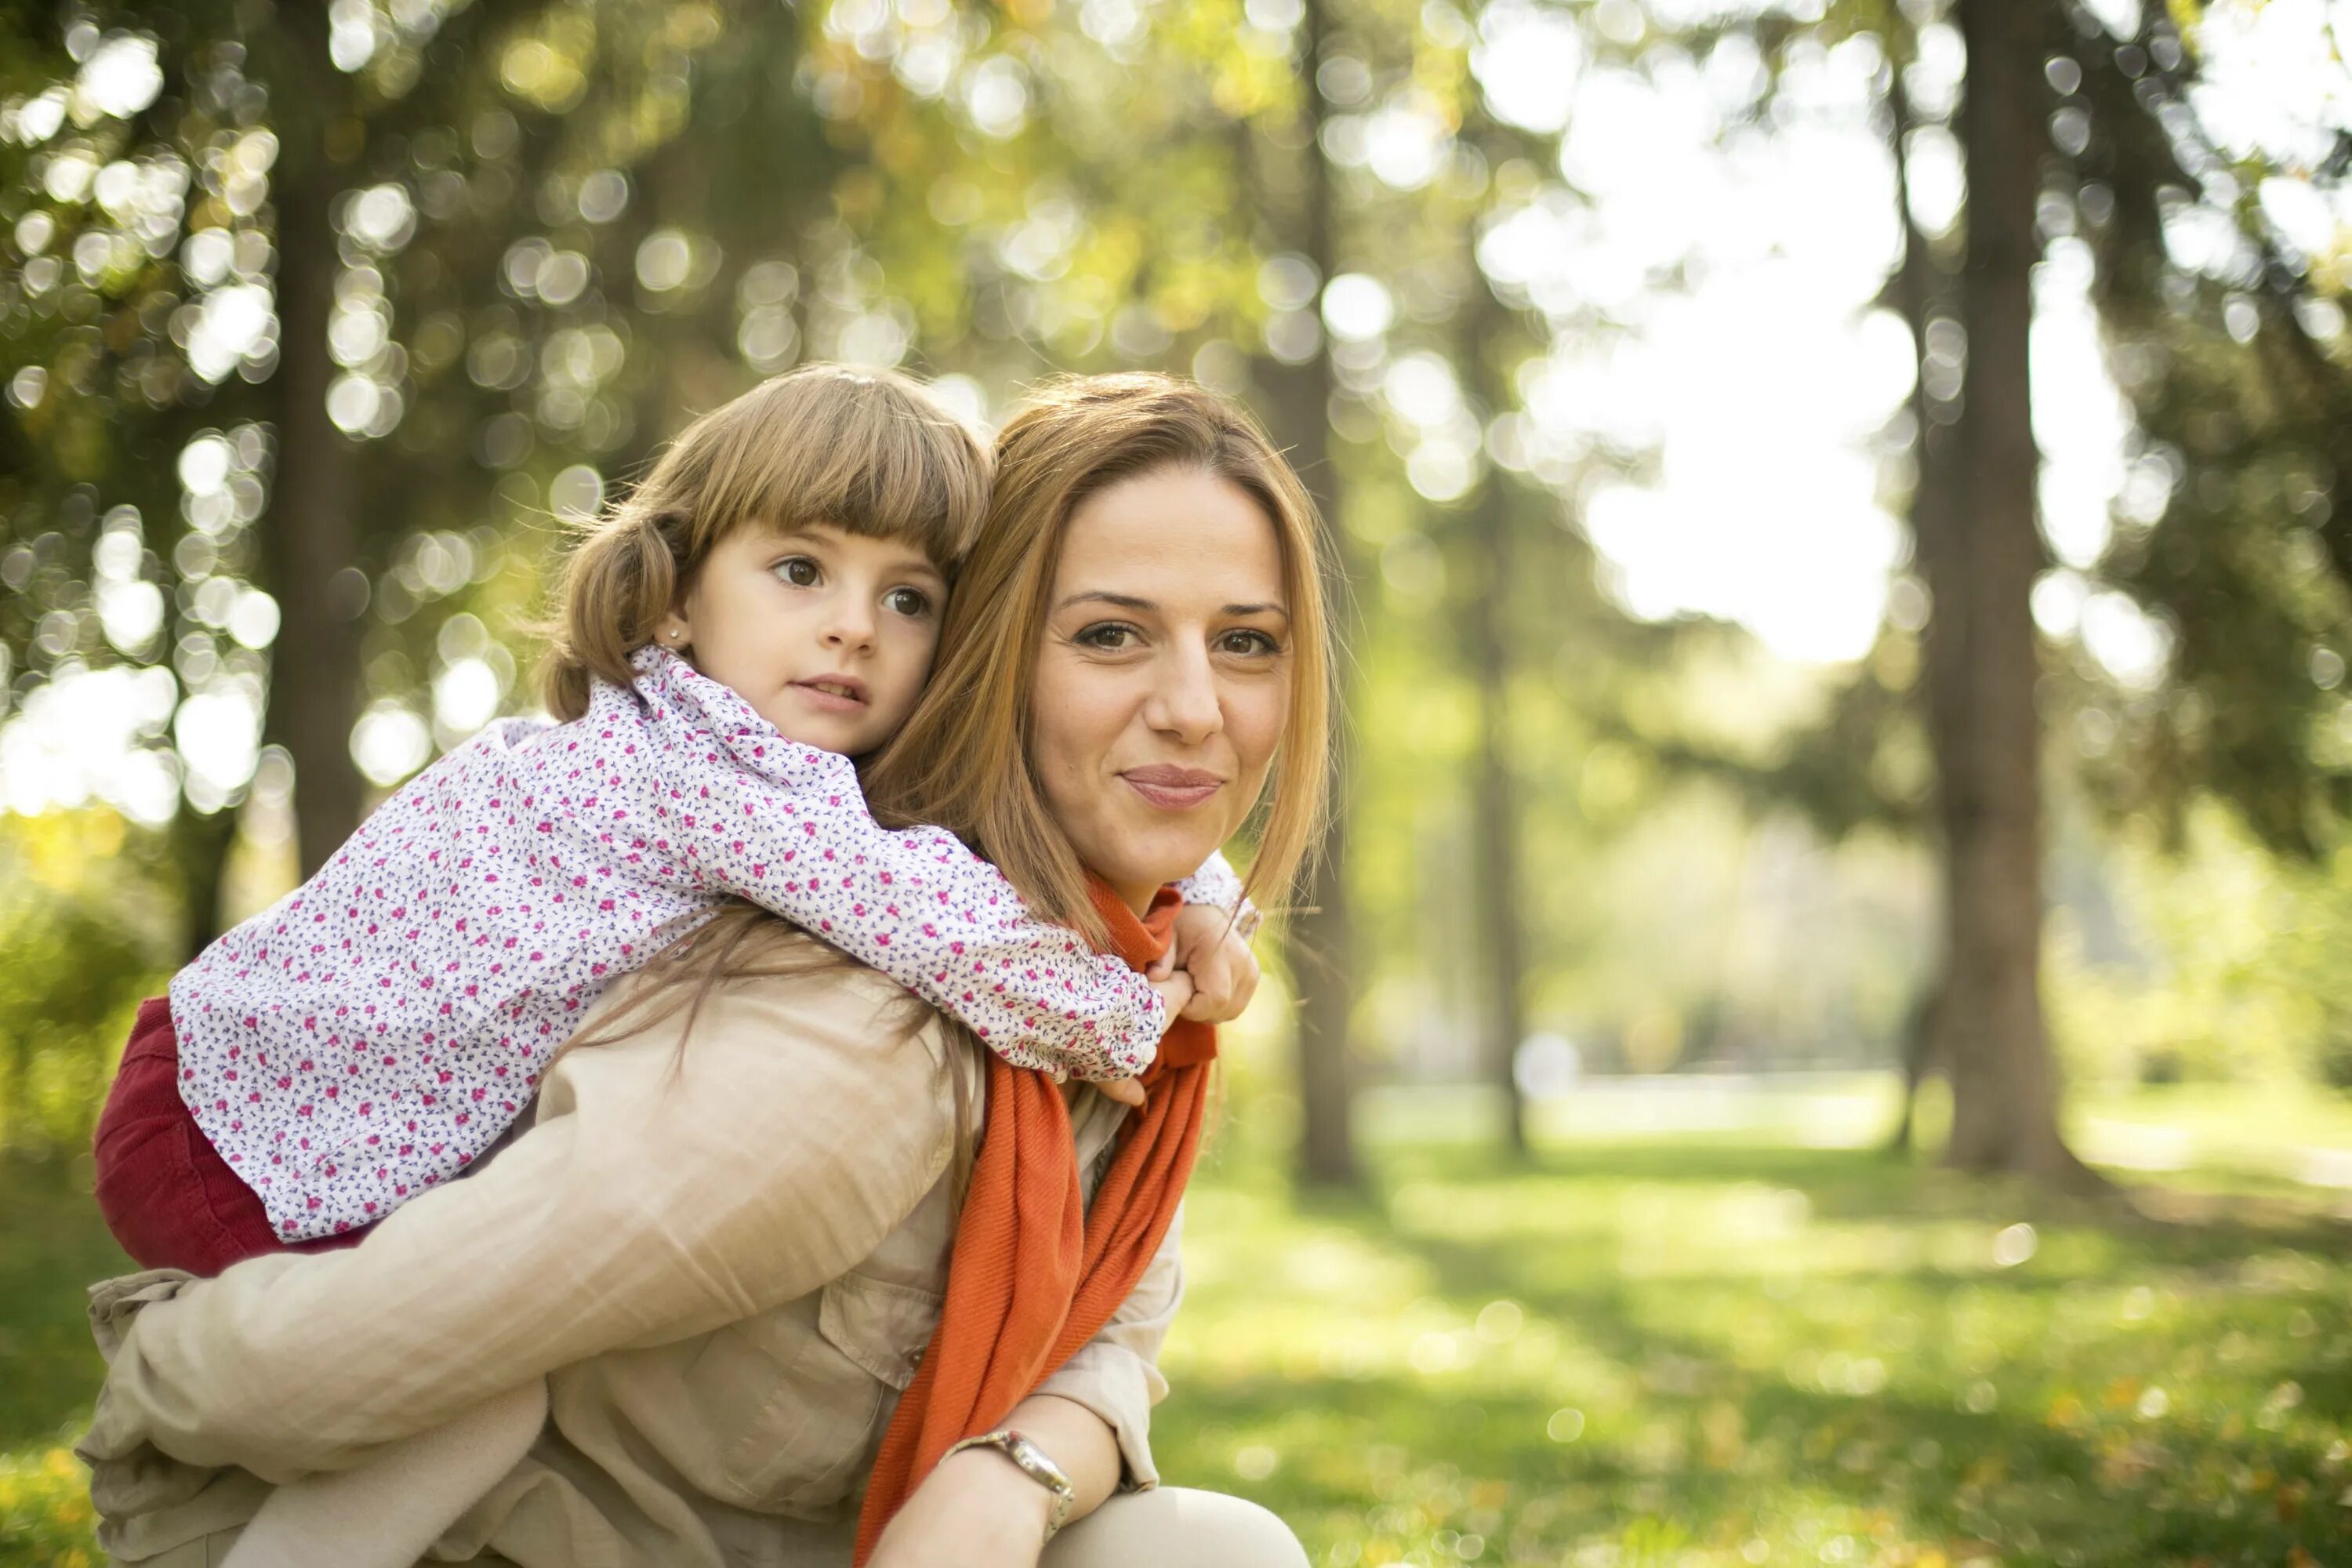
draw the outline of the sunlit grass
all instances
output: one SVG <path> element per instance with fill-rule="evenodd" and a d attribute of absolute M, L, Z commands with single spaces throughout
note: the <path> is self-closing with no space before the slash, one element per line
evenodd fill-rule
<path fill-rule="evenodd" d="M 2352 1563 L 2352 1233 L 2336 1215 L 2346 1194 L 2270 1183 L 2258 1198 L 2207 1204 L 2193 1225 L 2059 1205 L 1856 1150 L 1727 1131 L 1547 1146 L 1529 1169 L 1391 1123 L 1375 1142 L 1376 1191 L 1365 1200 L 1297 1200 L 1281 1173 L 1269 1120 L 1246 1103 L 1223 1133 L 1188 1206 L 1188 1301 L 1166 1356 L 1173 1390 L 1154 1438 L 1170 1479 L 1247 1493 L 1284 1511 L 1327 1568 L 1480 1563 L 1628 1568 L 1634 1564 L 2126 1565 Z M 79 1471 L 59 1447 L 98 1374 L 80 1320 L 80 1285 L 114 1263 L 84 1199 L 56 1184 L 8 1194 L 0 1234 L 0 1564 L 64 1563 L 89 1546 Z M 2100 1108 L 2112 1121 L 2197 1128 L 2198 1149 L 2263 1148 L 2263 1128 L 2162 1118 L 2163 1100 Z M 2295 1139 L 2334 1137 L 2331 1105 L 2305 1107 Z M 2227 1167 L 2182 1173 L 2221 1192 L 2237 1179 Z"/>
<path fill-rule="evenodd" d="M 1318 1563 L 2332 1563 L 2352 1561 L 2350 1232 L 2269 1205 L 2266 1222 L 2163 1226 L 2046 1205 L 1859 1152 L 1735 1146 L 1696 1138 L 1549 1152 L 1522 1173 L 1456 1145 L 1391 1148 L 1374 1202 L 1302 1213 L 1247 1159 L 1229 1161 L 1189 1211 L 1192 1293 L 1167 1357 L 1175 1391 L 1156 1439 L 1170 1473 L 1250 1492 L 1298 1523 Z"/>

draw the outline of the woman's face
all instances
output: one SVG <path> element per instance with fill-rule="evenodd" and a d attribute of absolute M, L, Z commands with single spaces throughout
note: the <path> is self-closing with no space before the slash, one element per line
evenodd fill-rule
<path fill-rule="evenodd" d="M 1202 469 L 1181 466 L 1130 478 L 1093 495 L 1070 518 L 1052 587 L 1034 686 L 1031 754 L 1051 810 L 1082 861 L 1139 912 L 1162 884 L 1189 875 L 1234 833 L 1256 799 L 1286 721 L 1290 693 L 1290 629 L 1280 550 L 1273 521 L 1241 488 Z"/>

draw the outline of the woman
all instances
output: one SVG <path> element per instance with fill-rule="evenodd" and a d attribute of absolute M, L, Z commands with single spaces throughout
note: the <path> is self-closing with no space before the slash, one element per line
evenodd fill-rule
<path fill-rule="evenodd" d="M 1152 1363 L 1181 1289 L 1174 1210 L 1198 1133 L 1202 1050 L 1176 1048 L 1130 1130 L 1123 1106 L 1001 1067 L 887 983 L 751 910 L 735 910 L 608 999 L 544 1079 L 536 1125 L 483 1168 L 397 1213 L 358 1249 L 328 1257 L 259 1258 L 209 1282 L 134 1276 L 93 1309 L 114 1354 L 85 1455 L 118 1561 L 213 1563 L 278 1483 L 418 1447 L 418 1473 L 465 1505 L 432 1560 L 541 1565 L 845 1563 L 856 1544 L 878 1568 L 1303 1563 L 1289 1531 L 1250 1504 L 1155 1485 L 1147 1413 L 1165 1387 Z M 1063 384 L 1005 428 L 990 521 L 958 585 L 924 704 L 867 779 L 876 812 L 945 824 L 998 863 L 1032 903 L 1140 964 L 1162 885 L 1189 872 L 1265 801 L 1252 880 L 1263 898 L 1284 887 L 1315 833 L 1327 730 L 1325 637 L 1310 507 L 1296 479 L 1248 419 L 1200 389 L 1154 376 Z M 543 1377 L 550 1417 L 523 1461 L 470 1477 L 449 1423 Z M 320 1560 L 357 1563 L 382 1550 L 361 1519 Z M 354 1352 L 349 1324 L 384 1325 Z"/>

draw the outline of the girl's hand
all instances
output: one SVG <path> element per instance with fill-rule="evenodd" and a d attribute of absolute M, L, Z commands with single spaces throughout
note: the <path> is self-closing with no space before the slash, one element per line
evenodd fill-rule
<path fill-rule="evenodd" d="M 1182 969 L 1171 969 L 1176 949 L 1171 945 L 1171 951 L 1146 971 L 1146 979 L 1162 1001 L 1168 1024 L 1172 1025 L 1180 1016 L 1190 1016 L 1189 1010 L 1196 998 L 1197 983 L 1194 976 Z"/>
<path fill-rule="evenodd" d="M 1246 1010 L 1263 973 L 1255 954 L 1227 912 L 1210 905 L 1188 905 L 1177 913 L 1171 948 L 1147 973 L 1150 978 L 1170 972 L 1190 975 L 1194 991 L 1181 1011 L 1183 1017 L 1213 1024 L 1230 1022 Z"/>
<path fill-rule="evenodd" d="M 1141 1110 L 1146 1102 L 1146 1092 L 1139 1079 L 1090 1080 L 1097 1090 L 1111 1100 L 1136 1110 Z"/>
<path fill-rule="evenodd" d="M 1036 1568 L 1054 1496 L 996 1451 L 975 1447 L 944 1460 L 917 1489 L 885 1530 L 869 1562 L 869 1568 L 935 1568 L 947 1563 L 961 1568 Z"/>

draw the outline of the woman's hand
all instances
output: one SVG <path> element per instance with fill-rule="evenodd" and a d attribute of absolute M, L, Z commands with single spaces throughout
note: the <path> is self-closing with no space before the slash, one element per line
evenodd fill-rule
<path fill-rule="evenodd" d="M 995 1449 L 975 1447 L 945 1459 L 917 1489 L 882 1534 L 867 1568 L 1036 1568 L 1054 1495 Z M 1030 1436 L 1072 1481 L 1075 1500 L 1067 1523 L 1088 1516 L 1116 1488 L 1120 1473 L 1119 1452 L 1110 1426 L 1089 1408 L 1056 1395 L 1034 1394 L 1018 1405 L 1003 1424 Z"/>
<path fill-rule="evenodd" d="M 935 1568 L 947 1563 L 961 1568 L 1036 1568 L 1054 1496 L 993 1449 L 975 1448 L 958 1453 L 941 1463 L 920 1485 L 885 1530 L 869 1562 L 869 1568 Z"/>
<path fill-rule="evenodd" d="M 1240 1016 L 1251 1001 L 1261 979 L 1261 970 L 1255 954 L 1228 912 L 1211 905 L 1188 905 L 1177 913 L 1170 949 L 1146 973 L 1155 980 L 1165 974 L 1189 974 L 1194 992 L 1181 1009 L 1183 1017 L 1213 1024 L 1229 1022 Z"/>

